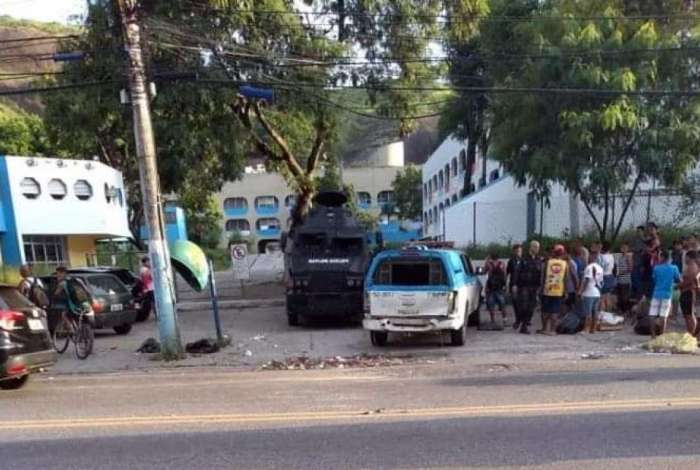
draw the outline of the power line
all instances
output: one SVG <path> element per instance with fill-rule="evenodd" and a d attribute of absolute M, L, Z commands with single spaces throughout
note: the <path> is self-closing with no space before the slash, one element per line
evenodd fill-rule
<path fill-rule="evenodd" d="M 75 89 L 92 87 L 96 87 L 104 85 L 108 85 L 118 83 L 114 80 L 108 80 L 104 81 L 93 81 L 59 85 L 43 87 L 33 87 L 9 89 L 5 90 L 0 90 L 0 96 L 11 96 L 32 94 L 50 92 L 71 89 Z"/>
<path fill-rule="evenodd" d="M 586 95 L 593 96 L 639 96 L 654 97 L 677 96 L 700 96 L 700 90 L 634 90 L 630 91 L 581 88 L 511 87 L 476 86 L 472 87 L 458 86 L 447 87 L 425 86 L 392 86 L 370 85 L 338 85 L 332 86 L 315 83 L 306 83 L 279 81 L 281 82 L 253 80 L 246 81 L 240 80 L 206 79 L 196 79 L 197 83 L 216 85 L 250 85 L 264 87 L 275 87 L 286 86 L 328 90 L 341 89 L 359 89 L 383 92 L 390 91 L 435 92 L 446 92 L 455 91 L 467 93 L 522 94 Z"/>

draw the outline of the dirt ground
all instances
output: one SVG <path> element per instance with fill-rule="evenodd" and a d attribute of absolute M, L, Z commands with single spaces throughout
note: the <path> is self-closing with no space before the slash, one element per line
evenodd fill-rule
<path fill-rule="evenodd" d="M 589 360 L 629 355 L 649 354 L 639 346 L 649 338 L 636 335 L 628 325 L 624 330 L 592 334 L 564 335 L 553 337 L 538 335 L 520 335 L 509 327 L 502 331 L 485 331 L 469 330 L 467 344 L 462 347 L 451 347 L 447 335 L 391 335 L 389 345 L 381 349 L 371 345 L 368 333 L 358 325 L 336 320 L 308 322 L 298 328 L 287 325 L 284 307 L 274 306 L 261 308 L 225 309 L 221 312 L 223 331 L 232 338 L 232 345 L 216 353 L 205 355 L 187 355 L 183 360 L 172 362 L 160 361 L 157 354 L 143 354 L 136 351 L 145 339 L 158 336 L 156 324 L 152 318 L 145 323 L 137 324 L 129 335 L 119 336 L 109 331 L 98 333 L 93 354 L 85 361 L 78 360 L 70 349 L 60 357 L 59 363 L 50 371 L 54 374 L 75 373 L 105 373 L 132 370 L 154 370 L 177 367 L 223 366 L 250 370 L 271 367 L 273 361 L 284 361 L 295 357 L 322 358 L 349 357 L 366 354 L 396 357 L 398 362 L 406 361 L 428 363 L 449 361 L 457 364 L 477 362 L 508 365 L 534 361 Z M 182 311 L 179 317 L 183 344 L 215 335 L 212 312 L 206 310 Z M 682 330 L 682 319 L 671 322 L 671 330 Z M 482 321 L 489 316 L 482 311 Z M 538 327 L 536 318 L 533 330 Z"/>

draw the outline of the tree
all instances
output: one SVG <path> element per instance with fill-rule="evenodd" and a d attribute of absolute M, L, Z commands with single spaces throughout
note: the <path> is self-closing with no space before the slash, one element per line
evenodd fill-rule
<path fill-rule="evenodd" d="M 43 123 L 39 117 L 21 110 L 11 105 L 5 105 L 0 102 L 0 154 L 23 155 L 29 156 L 40 155 L 45 155 L 48 150 L 46 132 Z"/>
<path fill-rule="evenodd" d="M 421 218 L 422 212 L 422 173 L 417 167 L 410 165 L 403 170 L 398 172 L 392 182 L 392 186 L 394 197 L 394 206 L 400 219 L 405 220 L 417 220 Z"/>
<path fill-rule="evenodd" d="M 681 95 L 651 96 L 639 91 L 693 89 L 697 87 L 697 60 L 689 47 L 697 47 L 696 20 L 678 20 L 686 11 L 681 1 L 639 2 L 600 0 L 581 2 L 571 0 L 545 3 L 533 13 L 536 19 L 513 27 L 519 44 L 525 47 L 530 56 L 518 56 L 510 64 L 510 69 L 496 74 L 495 83 L 505 86 L 596 90 L 592 92 L 540 93 L 517 93 L 498 96 L 494 101 L 492 131 L 496 157 L 521 185 L 527 185 L 540 196 L 547 198 L 554 183 L 558 183 L 580 199 L 596 227 L 601 240 L 615 240 L 620 232 L 629 206 L 641 184 L 654 177 L 667 186 L 676 185 L 697 160 L 700 150 L 700 116 L 697 99 Z M 623 209 L 615 221 L 612 208 L 619 196 L 624 200 Z M 665 19 L 657 15 L 671 15 Z"/>

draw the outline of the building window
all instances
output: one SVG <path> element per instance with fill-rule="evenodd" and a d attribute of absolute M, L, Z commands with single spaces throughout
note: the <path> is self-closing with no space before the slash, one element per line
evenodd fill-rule
<path fill-rule="evenodd" d="M 37 180 L 33 178 L 28 177 L 23 179 L 20 184 L 21 189 L 22 193 L 26 198 L 30 199 L 34 199 L 38 198 L 41 193 L 41 189 L 39 184 Z"/>
<path fill-rule="evenodd" d="M 458 201 L 458 197 L 456 194 L 452 196 L 452 204 L 454 204 Z"/>
<path fill-rule="evenodd" d="M 443 190 L 444 186 L 444 174 L 443 170 L 440 170 L 438 178 L 438 188 L 439 190 Z"/>
<path fill-rule="evenodd" d="M 295 205 L 296 199 L 297 196 L 293 194 L 291 194 L 286 196 L 284 201 L 285 207 L 291 207 Z"/>
<path fill-rule="evenodd" d="M 500 176 L 500 173 L 498 169 L 491 171 L 489 181 L 492 182 L 498 180 Z"/>
<path fill-rule="evenodd" d="M 423 199 L 427 199 L 428 197 L 428 189 L 427 184 L 423 184 Z"/>
<path fill-rule="evenodd" d="M 459 158 L 459 172 L 461 173 L 465 172 L 466 168 L 466 160 L 467 160 L 466 156 L 466 152 L 464 149 L 460 151 Z"/>
<path fill-rule="evenodd" d="M 256 228 L 258 231 L 275 230 L 280 230 L 281 226 L 279 219 L 275 218 L 261 218 L 256 221 Z"/>
<path fill-rule="evenodd" d="M 63 263 L 65 259 L 64 256 L 65 250 L 63 237 L 55 236 L 45 236 L 34 235 L 23 237 L 23 243 L 25 257 L 25 261 L 30 264 L 45 264 L 58 265 Z"/>
<path fill-rule="evenodd" d="M 255 199 L 255 206 L 257 210 L 277 210 L 279 204 L 277 197 L 273 196 L 260 196 Z"/>
<path fill-rule="evenodd" d="M 427 212 L 425 212 L 424 211 L 423 216 L 422 222 L 424 223 L 428 223 L 429 217 Z"/>
<path fill-rule="evenodd" d="M 250 231 L 250 224 L 248 220 L 244 219 L 231 219 L 226 221 L 225 227 L 226 231 L 231 232 L 239 232 L 243 234 L 246 232 L 249 233 Z"/>
<path fill-rule="evenodd" d="M 428 211 L 428 215 L 427 220 L 428 225 L 432 225 L 433 223 L 433 215 L 432 211 Z"/>
<path fill-rule="evenodd" d="M 458 173 L 458 165 L 457 158 L 453 158 L 451 163 L 452 175 L 454 177 L 456 177 Z"/>
<path fill-rule="evenodd" d="M 67 192 L 67 187 L 63 181 L 59 179 L 51 179 L 48 184 L 48 190 L 49 194 L 53 199 L 60 200 L 66 196 Z"/>
<path fill-rule="evenodd" d="M 377 203 L 381 205 L 382 204 L 387 204 L 393 202 L 393 191 L 382 191 L 378 193 L 377 198 Z"/>
<path fill-rule="evenodd" d="M 358 204 L 365 207 L 370 206 L 372 203 L 372 197 L 370 193 L 366 192 L 358 192 L 357 194 L 358 200 Z"/>
<path fill-rule="evenodd" d="M 91 198 L 93 194 L 92 187 L 89 182 L 83 179 L 75 181 L 74 187 L 74 191 L 75 195 L 78 199 L 83 201 L 87 200 Z"/>
<path fill-rule="evenodd" d="M 450 201 L 449 197 L 445 202 L 445 204 L 444 202 L 445 208 L 449 208 L 451 204 Z"/>
<path fill-rule="evenodd" d="M 242 197 L 234 197 L 225 199 L 223 204 L 225 210 L 247 210 L 248 206 L 247 200 Z"/>
<path fill-rule="evenodd" d="M 105 183 L 104 186 L 105 197 L 106 201 L 108 204 L 112 202 L 113 196 L 113 195 L 112 191 L 107 183 Z"/>
<path fill-rule="evenodd" d="M 449 191 L 450 183 L 450 167 L 449 165 L 450 164 L 446 165 L 444 170 L 445 172 L 445 190 Z"/>
<path fill-rule="evenodd" d="M 433 188 L 432 181 L 431 179 L 428 183 L 428 191 L 429 197 L 432 196 Z"/>
<path fill-rule="evenodd" d="M 433 177 L 433 190 L 435 193 L 438 189 L 438 177 L 439 176 L 435 175 Z"/>

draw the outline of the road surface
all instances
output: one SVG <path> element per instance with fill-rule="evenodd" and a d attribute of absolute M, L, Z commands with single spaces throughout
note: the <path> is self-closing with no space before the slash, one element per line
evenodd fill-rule
<path fill-rule="evenodd" d="M 60 468 L 64 469 L 285 468 L 428 468 L 675 469 L 700 468 L 698 437 L 700 430 L 700 365 L 697 358 L 646 357 L 617 362 L 585 361 L 554 366 L 533 364 L 516 367 L 494 364 L 467 370 L 456 364 L 369 369 L 247 373 L 215 369 L 189 369 L 176 372 L 40 377 L 22 391 L 0 393 L 0 454 L 1 468 L 22 469 Z"/>

